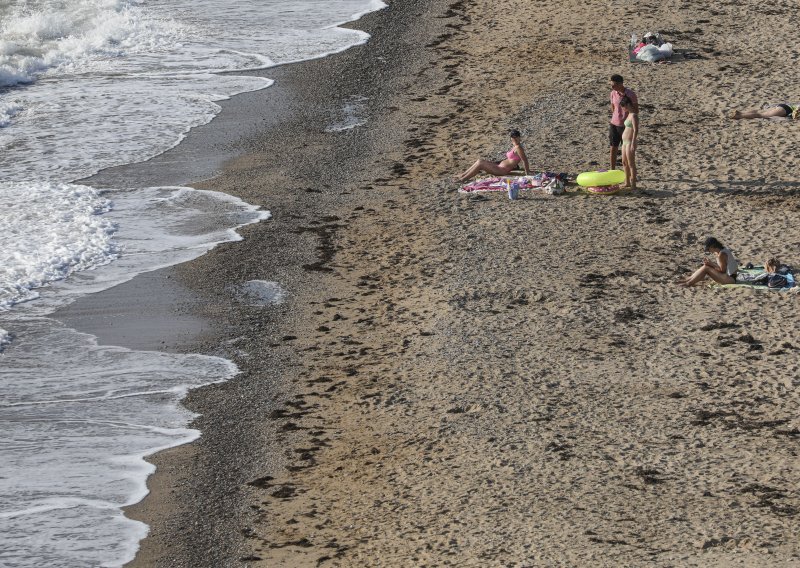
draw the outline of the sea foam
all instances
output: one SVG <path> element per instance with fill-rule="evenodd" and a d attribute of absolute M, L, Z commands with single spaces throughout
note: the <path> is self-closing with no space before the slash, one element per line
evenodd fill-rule
<path fill-rule="evenodd" d="M 0 34 L 0 86 L 10 86 L 21 83 L 31 83 L 45 73 L 71 73 L 95 70 L 102 66 L 102 60 L 139 52 L 152 52 L 172 46 L 192 30 L 173 19 L 163 20 L 150 17 L 146 10 L 138 6 L 139 2 L 128 2 L 120 0 L 80 0 L 69 2 L 34 1 L 11 4 L 4 15 Z"/>
<path fill-rule="evenodd" d="M 38 296 L 34 289 L 53 281 L 63 279 L 76 270 L 87 270 L 109 262 L 118 256 L 118 248 L 112 241 L 116 226 L 100 214 L 110 210 L 112 204 L 90 187 L 68 184 L 26 184 L 0 183 L 0 191 L 5 202 L 4 212 L 0 219 L 0 233 L 4 239 L 4 245 L 0 250 L 0 310 L 4 310 L 21 301 L 29 300 Z"/>
<path fill-rule="evenodd" d="M 124 187 L 99 190 L 74 183 L 105 168 L 148 159 L 179 143 L 193 127 L 207 123 L 221 110 L 217 103 L 235 94 L 268 87 L 273 81 L 250 74 L 216 73 L 256 69 L 323 56 L 368 41 L 368 34 L 336 25 L 386 5 L 376 0 L 170 0 L 155 2 L 116 0 L 8 0 L 0 3 L 0 161 L 3 174 L 0 196 L 0 234 L 4 246 L 0 256 L 0 379 L 4 394 L 0 404 L 0 422 L 6 425 L 0 445 L 0 521 L 0 566 L 119 566 L 131 558 L 148 527 L 125 518 L 119 507 L 139 501 L 146 493 L 145 480 L 154 468 L 142 460 L 143 455 L 194 439 L 198 433 L 185 427 L 193 415 L 177 404 L 187 388 L 230 378 L 236 371 L 231 362 L 211 357 L 154 353 L 99 346 L 94 338 L 69 329 L 48 317 L 54 309 L 147 271 L 197 257 L 217 243 L 239 239 L 235 227 L 269 218 L 269 213 L 225 195 L 182 188 Z M 281 301 L 284 291 L 267 280 L 252 283 L 250 300 L 263 305 Z M 342 128 L 360 120 L 358 112 L 344 109 Z"/>

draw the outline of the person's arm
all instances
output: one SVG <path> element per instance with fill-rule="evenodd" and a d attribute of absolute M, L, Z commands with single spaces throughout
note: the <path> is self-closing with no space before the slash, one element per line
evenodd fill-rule
<path fill-rule="evenodd" d="M 718 264 L 712 261 L 707 257 L 704 257 L 703 261 L 703 265 L 714 269 L 715 270 L 719 270 L 719 268 Z"/>
<path fill-rule="evenodd" d="M 637 141 L 639 125 L 638 113 L 632 113 L 631 117 L 632 121 L 632 125 L 633 135 L 631 143 L 635 145 Z"/>
<path fill-rule="evenodd" d="M 515 149 L 517 153 L 520 157 L 522 161 L 524 166 L 524 170 L 526 175 L 530 175 L 530 169 L 528 159 L 524 150 L 521 144 L 515 144 Z"/>

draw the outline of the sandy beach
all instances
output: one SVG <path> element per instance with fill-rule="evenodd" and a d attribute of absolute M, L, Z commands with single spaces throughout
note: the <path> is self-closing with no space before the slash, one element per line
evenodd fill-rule
<path fill-rule="evenodd" d="M 244 241 L 220 245 L 205 256 L 157 275 L 181 283 L 173 309 L 199 333 L 168 348 L 224 355 L 242 368 L 236 379 L 190 392 L 185 405 L 198 413 L 199 441 L 155 455 L 150 496 L 127 512 L 152 528 L 132 566 L 800 566 L 800 493 L 797 295 L 741 289 L 678 289 L 672 281 L 702 261 L 704 237 L 715 235 L 744 261 L 759 264 L 770 255 L 800 266 L 796 158 L 800 130 L 791 121 L 731 121 L 726 111 L 799 97 L 793 4 L 669 2 L 632 5 L 620 2 L 397 0 L 353 25 L 373 35 L 369 43 L 330 57 L 265 71 L 275 86 L 229 100 L 219 118 L 155 161 L 105 175 L 145 175 L 160 163 L 190 177 L 192 159 L 202 166 L 194 187 L 223 191 L 272 211 L 274 219 L 240 229 Z M 607 166 L 608 76 L 620 72 L 641 100 L 640 191 L 611 196 L 526 194 L 512 202 L 503 194 L 460 195 L 450 177 L 479 157 L 496 157 L 506 150 L 508 127 L 520 128 L 533 168 L 572 174 Z M 630 32 L 655 29 L 695 57 L 668 64 L 629 64 L 625 53 Z M 281 305 L 253 306 L 235 290 L 253 279 L 278 282 L 288 295 Z M 365 124 L 348 130 L 326 131 L 354 100 L 362 104 Z M 236 155 L 210 180 L 205 154 Z"/>

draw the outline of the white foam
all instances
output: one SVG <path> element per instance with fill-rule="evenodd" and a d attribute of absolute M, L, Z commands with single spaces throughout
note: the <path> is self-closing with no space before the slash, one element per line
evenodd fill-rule
<path fill-rule="evenodd" d="M 121 517 L 119 507 L 135 503 L 146 495 L 145 479 L 154 469 L 142 459 L 152 452 L 196 439 L 199 433 L 184 426 L 194 416 L 177 403 L 188 388 L 228 379 L 238 372 L 232 362 L 216 357 L 133 351 L 115 347 L 99 347 L 92 336 L 75 332 L 46 319 L 36 318 L 24 322 L 16 339 L 5 354 L 0 376 L 6 395 L 0 405 L 0 420 L 4 425 L 4 435 L 0 443 L 3 459 L 0 463 L 0 506 L 6 527 L 0 559 L 1 565 L 99 565 L 113 556 L 117 565 L 131 558 L 143 533 L 139 524 Z M 67 384 L 57 379 L 63 376 L 67 368 L 73 380 Z M 75 546 L 75 541 L 90 539 L 91 545 Z M 63 539 L 68 534 L 84 535 L 82 539 Z"/>
<path fill-rule="evenodd" d="M 366 120 L 363 116 L 368 98 L 359 96 L 353 96 L 343 104 L 339 112 L 339 120 L 325 128 L 327 132 L 337 132 L 349 130 L 366 124 Z"/>
<path fill-rule="evenodd" d="M 218 102 L 238 93 L 270 86 L 266 78 L 214 72 L 258 68 L 321 57 L 367 41 L 368 34 L 335 26 L 386 5 L 375 0 L 176 0 L 8 0 L 0 3 L 0 89 L 0 164 L 4 176 L 0 192 L 0 237 L 4 244 L 0 257 L 0 322 L 0 379 L 4 394 L 0 412 L 5 434 L 0 440 L 0 510 L 4 511 L 0 566 L 119 566 L 132 558 L 148 527 L 123 517 L 119 507 L 139 501 L 146 493 L 145 479 L 154 469 L 141 458 L 154 451 L 193 440 L 199 433 L 185 428 L 193 415 L 177 404 L 187 388 L 230 378 L 236 371 L 230 362 L 212 357 L 171 355 L 97 346 L 94 340 L 44 317 L 53 309 L 146 271 L 195 258 L 220 242 L 240 239 L 234 228 L 268 218 L 270 213 L 226 195 L 180 188 L 123 188 L 102 192 L 70 183 L 110 166 L 144 160 L 177 144 L 192 127 L 207 123 L 219 112 Z M 275 282 L 252 281 L 256 302 L 281 302 L 286 294 Z"/>
<path fill-rule="evenodd" d="M 30 83 L 47 73 L 80 73 L 106 67 L 102 60 L 139 52 L 151 52 L 172 46 L 190 34 L 192 30 L 173 19 L 164 20 L 150 17 L 149 13 L 135 3 L 118 0 L 76 0 L 69 2 L 32 1 L 22 3 L 12 3 L 4 14 L 0 36 L 0 86 L 10 86 L 21 83 Z"/>
<path fill-rule="evenodd" d="M 243 226 L 269 219 L 272 214 L 228 194 L 182 187 L 159 187 L 133 190 L 105 191 L 102 198 L 114 206 L 101 216 L 104 222 L 115 228 L 109 246 L 114 255 L 114 262 L 104 265 L 101 270 L 73 272 L 67 280 L 50 281 L 47 287 L 26 291 L 29 296 L 36 295 L 37 301 L 14 306 L 26 318 L 35 315 L 44 316 L 86 294 L 98 292 L 127 281 L 140 274 L 194 259 L 221 243 L 242 240 L 236 229 Z"/>
<path fill-rule="evenodd" d="M 248 301 L 255 305 L 274 305 L 283 303 L 288 293 L 276 282 L 260 280 L 251 280 L 244 283 L 240 288 L 240 292 L 244 297 Z"/>
<path fill-rule="evenodd" d="M 13 117 L 20 113 L 23 109 L 20 105 L 12 103 L 0 103 L 0 128 L 7 126 L 11 121 Z"/>
<path fill-rule="evenodd" d="M 0 233 L 5 238 L 0 252 L 0 310 L 9 309 L 13 304 L 38 297 L 33 289 L 66 277 L 75 271 L 90 269 L 109 262 L 119 254 L 111 239 L 116 226 L 100 215 L 110 209 L 111 203 L 100 196 L 96 190 L 85 186 L 46 183 L 34 184 L 0 183 L 0 191 L 5 203 L 3 214 L 0 218 Z"/>
<path fill-rule="evenodd" d="M 0 328 L 0 353 L 2 353 L 6 345 L 10 344 L 12 339 L 11 334 L 4 329 Z"/>

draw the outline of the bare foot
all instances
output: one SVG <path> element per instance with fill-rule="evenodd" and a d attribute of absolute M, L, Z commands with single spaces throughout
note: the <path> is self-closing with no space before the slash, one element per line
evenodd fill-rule
<path fill-rule="evenodd" d="M 742 117 L 741 112 L 737 110 L 733 111 L 730 111 L 728 115 L 729 118 L 734 119 L 741 119 Z"/>

